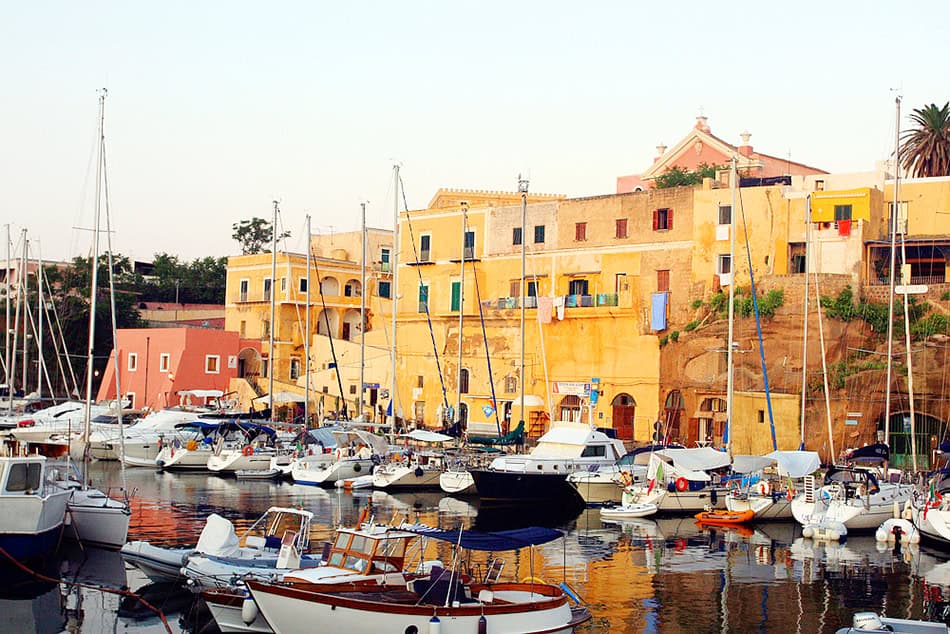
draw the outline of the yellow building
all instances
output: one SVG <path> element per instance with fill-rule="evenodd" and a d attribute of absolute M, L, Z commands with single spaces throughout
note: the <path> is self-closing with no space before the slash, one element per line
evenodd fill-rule
<path fill-rule="evenodd" d="M 251 398 L 266 393 L 272 367 L 274 372 L 275 391 L 304 392 L 298 386 L 304 371 L 307 306 L 307 254 L 278 252 L 275 277 L 272 273 L 272 255 L 267 253 L 229 257 L 228 262 L 225 317 L 225 329 L 238 332 L 244 338 L 261 339 L 261 354 L 248 347 L 239 356 L 239 377 L 231 387 L 242 397 L 242 405 L 246 406 Z M 361 287 L 360 233 L 329 236 L 315 236 L 312 242 L 310 328 L 315 342 L 321 339 L 358 342 L 363 326 L 360 321 L 361 296 L 365 293 L 366 332 L 387 327 L 391 318 L 391 231 L 374 229 L 368 231 L 366 289 Z M 323 357 L 312 353 L 311 367 L 318 370 L 330 364 L 330 355 Z M 274 350 L 270 350 L 269 341 L 273 326 Z M 272 293 L 275 317 L 271 325 L 271 307 Z M 322 346 L 315 346 L 314 352 L 324 353 Z"/>

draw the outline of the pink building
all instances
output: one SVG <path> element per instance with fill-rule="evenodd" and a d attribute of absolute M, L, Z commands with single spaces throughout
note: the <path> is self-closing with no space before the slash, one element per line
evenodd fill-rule
<path fill-rule="evenodd" d="M 740 133 L 741 143 L 738 147 L 712 135 L 706 116 L 699 116 L 694 127 L 684 138 L 671 148 L 664 145 L 657 146 L 657 155 L 652 166 L 642 173 L 617 177 L 617 193 L 628 193 L 651 188 L 656 177 L 675 167 L 685 170 L 694 170 L 701 165 L 728 165 L 734 155 L 738 155 L 737 167 L 742 176 L 765 178 L 788 175 L 806 175 L 825 174 L 823 170 L 782 158 L 756 152 L 750 144 L 751 133 L 746 132 Z"/>
<path fill-rule="evenodd" d="M 197 389 L 215 389 L 227 393 L 232 378 L 242 377 L 247 357 L 260 359 L 260 341 L 241 339 L 237 332 L 195 328 L 156 328 L 152 329 L 124 329 L 118 331 L 118 340 L 121 388 L 124 394 L 131 397 L 132 407 L 158 409 L 179 404 L 177 391 Z M 115 360 L 112 352 L 100 385 L 97 400 L 115 399 Z"/>

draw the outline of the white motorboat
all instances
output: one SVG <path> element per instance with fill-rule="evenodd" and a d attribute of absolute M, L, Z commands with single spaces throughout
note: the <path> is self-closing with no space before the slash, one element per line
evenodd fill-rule
<path fill-rule="evenodd" d="M 226 443 L 223 438 L 219 438 L 215 443 L 213 450 L 207 461 L 207 470 L 216 473 L 228 473 L 232 474 L 237 471 L 266 470 L 271 469 L 271 458 L 277 454 L 277 450 L 274 444 L 276 433 L 272 428 L 262 425 L 247 423 L 229 423 L 244 437 L 244 444 Z"/>
<path fill-rule="evenodd" d="M 441 473 L 439 479 L 439 487 L 444 492 L 453 495 L 460 495 L 475 494 L 477 491 L 474 480 L 471 474 L 467 469 L 461 468 L 454 468 Z"/>
<path fill-rule="evenodd" d="M 34 444 L 67 444 L 68 440 L 77 440 L 81 437 L 84 427 L 85 404 L 78 401 L 67 401 L 36 412 L 18 417 L 15 428 L 10 433 L 19 442 Z M 92 430 L 116 430 L 115 419 L 109 407 L 91 404 Z"/>
<path fill-rule="evenodd" d="M 101 440 L 113 458 L 121 460 L 128 466 L 143 467 L 154 467 L 156 459 L 166 438 L 170 440 L 176 436 L 176 425 L 196 421 L 198 415 L 211 410 L 207 407 L 178 406 L 152 412 L 125 429 L 121 438 L 118 434 L 92 433 L 91 442 Z M 222 395 L 221 390 L 189 390 L 178 393 L 209 398 Z"/>
<path fill-rule="evenodd" d="M 47 477 L 52 485 L 69 493 L 67 504 L 65 537 L 86 544 L 112 549 L 120 548 L 126 543 L 131 515 L 131 508 L 128 500 L 123 491 L 123 499 L 115 499 L 97 488 L 83 485 L 81 475 L 77 470 L 75 463 L 54 462 L 49 465 Z"/>
<path fill-rule="evenodd" d="M 471 470 L 479 496 L 483 499 L 496 500 L 560 500 L 575 499 L 582 503 L 576 489 L 567 483 L 568 475 L 575 472 L 588 471 L 592 468 L 613 465 L 626 451 L 621 441 L 582 423 L 559 422 L 552 425 L 548 432 L 542 436 L 530 454 L 506 455 L 495 458 L 487 468 Z"/>
<path fill-rule="evenodd" d="M 567 479 L 576 489 L 587 505 L 612 504 L 620 504 L 625 487 L 645 483 L 650 453 L 667 448 L 684 448 L 679 445 L 653 445 L 635 449 L 625 454 L 614 465 L 597 466 L 584 471 L 576 471 L 570 474 Z"/>
<path fill-rule="evenodd" d="M 44 556 L 56 548 L 63 528 L 69 492 L 47 483 L 47 459 L 39 455 L 0 455 L 0 547 L 18 561 L 27 561 Z"/>
<path fill-rule="evenodd" d="M 660 513 L 683 513 L 694 514 L 708 508 L 725 508 L 726 489 L 712 482 L 711 471 L 727 467 L 731 463 L 728 454 L 709 447 L 682 449 L 669 448 L 651 453 L 648 468 L 647 483 L 626 487 L 623 497 L 623 504 L 637 503 L 656 504 Z"/>
<path fill-rule="evenodd" d="M 247 433 L 261 426 L 235 421 L 209 421 L 200 420 L 175 425 L 176 435 L 172 438 L 165 438 L 162 442 L 162 447 L 155 461 L 156 466 L 162 470 L 208 471 L 208 461 L 214 453 L 234 449 L 241 451 L 250 444 Z M 270 467 L 270 457 L 268 457 L 266 469 Z"/>
<path fill-rule="evenodd" d="M 858 634 L 872 632 L 898 634 L 948 634 L 950 630 L 945 623 L 886 617 L 880 616 L 874 612 L 860 612 L 853 615 L 852 626 L 836 630 L 836 634 Z"/>
<path fill-rule="evenodd" d="M 282 580 L 330 590 L 347 587 L 353 590 L 366 589 L 373 590 L 383 587 L 405 587 L 408 578 L 418 577 L 402 572 L 408 566 L 409 542 L 418 538 L 418 534 L 395 530 L 388 526 L 361 524 L 359 528 L 339 528 L 324 561 L 318 566 L 286 571 L 253 570 L 248 573 L 253 579 Z M 233 587 L 207 589 L 201 593 L 221 632 L 272 632 L 243 585 Z"/>
<path fill-rule="evenodd" d="M 373 473 L 373 488 L 390 490 L 399 489 L 439 489 L 440 474 L 445 470 L 446 457 L 444 448 L 430 448 L 456 439 L 453 437 L 429 431 L 417 429 L 403 436 L 407 443 L 405 450 L 391 452 L 389 461 L 377 466 Z M 418 446 L 429 446 L 423 448 L 413 449 L 408 443 Z"/>
<path fill-rule="evenodd" d="M 314 622 L 329 631 L 357 634 L 375 634 L 379 632 L 440 632 L 451 634 L 483 631 L 532 633 L 567 634 L 592 617 L 587 607 L 571 606 L 568 590 L 532 579 L 517 583 L 498 582 L 501 568 L 493 563 L 483 579 L 468 581 L 455 571 L 433 566 L 428 578 L 413 580 L 409 585 L 381 586 L 356 592 L 339 589 L 331 590 L 289 580 L 269 583 L 248 579 L 247 585 L 261 613 L 276 633 L 301 634 L 312 632 Z M 415 525 L 403 525 L 400 529 L 448 542 L 461 549 L 501 551 L 519 549 L 529 544 L 541 544 L 563 536 L 558 530 L 536 528 L 481 534 L 470 531 L 441 531 Z"/>
<path fill-rule="evenodd" d="M 340 429 L 332 432 L 337 448 L 329 454 L 300 457 L 291 469 L 291 476 L 297 484 L 323 485 L 333 485 L 338 481 L 372 474 L 374 466 L 389 452 L 385 438 L 360 429 Z"/>
<path fill-rule="evenodd" d="M 601 517 L 608 520 L 617 519 L 629 519 L 646 517 L 657 514 L 658 508 L 655 504 L 648 504 L 633 503 L 616 506 L 603 507 L 601 510 Z"/>
<path fill-rule="evenodd" d="M 755 520 L 781 520 L 793 518 L 791 503 L 799 489 L 803 489 L 803 480 L 805 476 L 813 474 L 820 466 L 820 458 L 816 452 L 808 451 L 775 451 L 763 456 L 736 456 L 733 461 L 732 469 L 734 473 L 745 474 L 738 487 L 731 490 L 725 499 L 726 509 L 733 512 L 753 511 Z M 763 470 L 774 465 L 776 471 L 774 477 L 768 478 L 763 475 Z M 756 482 L 753 473 L 760 476 Z"/>

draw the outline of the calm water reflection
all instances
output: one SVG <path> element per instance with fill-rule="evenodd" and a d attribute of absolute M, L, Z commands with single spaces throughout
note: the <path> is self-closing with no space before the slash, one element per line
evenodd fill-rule
<path fill-rule="evenodd" d="M 539 548 L 509 554 L 504 576 L 522 578 L 534 575 L 555 582 L 566 581 L 591 605 L 596 617 L 588 632 L 832 632 L 849 622 L 855 610 L 871 609 L 906 618 L 944 619 L 950 588 L 950 566 L 941 552 L 924 547 L 896 552 L 878 547 L 871 537 L 851 537 L 846 544 L 820 546 L 803 539 L 793 524 L 767 524 L 737 531 L 699 529 L 691 519 L 630 520 L 616 523 L 602 522 L 596 508 L 565 516 L 563 509 L 521 511 L 509 508 L 480 508 L 477 502 L 446 498 L 436 493 L 402 494 L 362 491 L 353 494 L 283 483 L 233 480 L 203 475 L 164 474 L 139 469 L 128 471 L 129 486 L 136 490 L 130 537 L 168 545 L 194 544 L 209 512 L 224 514 L 239 527 L 247 526 L 271 505 L 300 506 L 314 512 L 314 542 L 328 538 L 336 524 L 354 524 L 369 499 L 379 521 L 407 518 L 451 529 L 460 525 L 488 530 L 542 523 L 568 530 L 566 538 Z M 163 632 L 164 628 L 155 615 L 133 601 L 92 589 L 70 590 L 63 585 L 38 583 L 6 570 L 0 598 L 1 632 Z M 135 570 L 126 571 L 117 553 L 72 547 L 48 567 L 51 575 L 114 588 L 132 588 L 165 612 L 173 631 L 206 632 L 206 616 L 188 595 L 173 587 L 151 584 Z M 93 466 L 100 481 L 117 485 L 120 473 L 114 464 L 102 463 Z M 452 557 L 448 546 L 432 544 L 430 556 Z"/>

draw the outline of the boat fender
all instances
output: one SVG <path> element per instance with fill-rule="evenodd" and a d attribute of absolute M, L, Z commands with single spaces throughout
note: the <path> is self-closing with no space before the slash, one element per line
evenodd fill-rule
<path fill-rule="evenodd" d="M 257 604 L 251 597 L 246 597 L 242 605 L 241 614 L 242 621 L 247 625 L 251 625 L 258 617 L 259 611 Z"/>
<path fill-rule="evenodd" d="M 763 496 L 767 496 L 771 493 L 771 488 L 768 482 L 763 480 L 758 483 L 757 488 L 759 494 Z"/>
<path fill-rule="evenodd" d="M 892 518 L 884 521 L 875 533 L 875 538 L 878 543 L 892 543 L 899 542 L 902 544 L 918 544 L 920 541 L 920 534 L 911 521 L 904 519 L 896 519 Z"/>
<path fill-rule="evenodd" d="M 487 620 L 485 616 L 481 615 L 478 621 L 477 630 L 477 634 L 487 634 Z"/>
<path fill-rule="evenodd" d="M 913 516 L 912 506 L 912 501 L 909 497 L 904 506 L 901 517 L 907 520 L 912 520 Z"/>
<path fill-rule="evenodd" d="M 689 484 L 688 480 L 684 477 L 679 477 L 675 482 L 676 490 L 681 492 L 685 491 L 689 488 Z"/>
<path fill-rule="evenodd" d="M 362 469 L 362 468 L 361 464 L 357 462 L 357 463 L 354 464 L 353 469 L 354 472 L 359 473 Z"/>
<path fill-rule="evenodd" d="M 441 634 L 441 622 L 437 615 L 433 615 L 428 624 L 428 634 Z"/>
<path fill-rule="evenodd" d="M 414 472 L 415 476 L 418 477 L 422 477 L 424 473 L 424 472 L 421 466 L 417 466 Z"/>
<path fill-rule="evenodd" d="M 710 500 L 713 505 L 716 505 L 718 502 L 718 493 L 716 489 L 711 490 Z"/>
<path fill-rule="evenodd" d="M 245 456 L 249 456 L 253 455 L 254 451 L 253 447 L 249 445 L 246 445 L 242 450 L 242 454 Z"/>
<path fill-rule="evenodd" d="M 672 481 L 668 483 L 667 488 L 669 492 L 675 492 L 677 487 L 675 482 Z"/>

